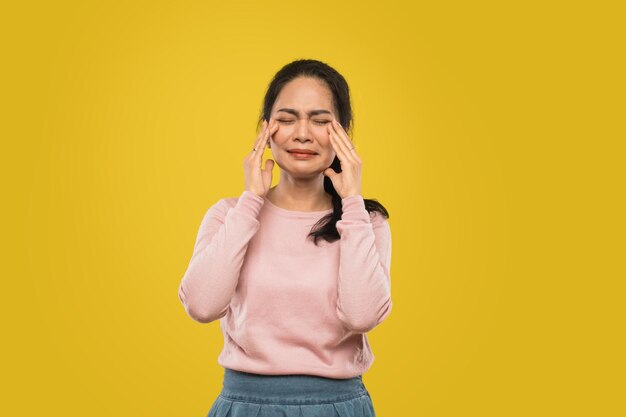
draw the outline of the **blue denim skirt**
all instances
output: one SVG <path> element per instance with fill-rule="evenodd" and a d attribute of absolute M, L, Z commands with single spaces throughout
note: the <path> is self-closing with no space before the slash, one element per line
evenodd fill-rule
<path fill-rule="evenodd" d="M 243 372 L 225 368 L 222 390 L 213 404 L 207 417 L 376 417 L 371 397 L 363 383 L 361 375 L 347 379 L 336 379 L 310 375 L 265 375 Z"/>

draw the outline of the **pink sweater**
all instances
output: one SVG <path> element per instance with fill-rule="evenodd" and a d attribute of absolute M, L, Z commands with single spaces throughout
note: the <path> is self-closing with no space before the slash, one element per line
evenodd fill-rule
<path fill-rule="evenodd" d="M 334 378 L 350 378 L 364 373 L 372 365 L 374 358 L 366 334 L 386 318 L 392 309 L 390 286 L 391 234 L 387 219 L 377 212 L 367 213 L 361 194 L 342 199 L 343 217 L 336 225 L 341 239 L 332 243 L 320 239 L 319 247 L 306 237 L 316 221 L 333 210 L 310 212 L 292 211 L 279 207 L 250 191 L 244 190 L 239 198 L 222 198 L 206 212 L 200 226 L 191 260 L 179 286 L 179 297 L 188 315 L 197 322 L 206 323 L 219 319 L 225 342 L 217 362 L 223 367 L 241 371 L 268 375 L 289 374 L 306 374 Z"/>

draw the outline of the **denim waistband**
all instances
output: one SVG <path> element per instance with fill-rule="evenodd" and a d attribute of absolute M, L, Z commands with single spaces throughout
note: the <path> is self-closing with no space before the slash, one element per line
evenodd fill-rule
<path fill-rule="evenodd" d="M 297 404 L 306 401 L 306 403 L 344 401 L 364 395 L 367 391 L 363 383 L 361 375 L 346 379 L 335 379 L 318 376 L 301 374 L 293 375 L 264 375 L 239 371 L 225 368 L 223 387 L 220 396 L 233 400 L 239 400 L 261 402 L 268 402 L 279 401 L 285 403 L 292 401 Z"/>

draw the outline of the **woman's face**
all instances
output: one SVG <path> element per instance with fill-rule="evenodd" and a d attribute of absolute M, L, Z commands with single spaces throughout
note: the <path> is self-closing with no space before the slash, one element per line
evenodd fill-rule
<path fill-rule="evenodd" d="M 335 152 L 332 147 L 327 129 L 330 122 L 333 118 L 338 119 L 332 104 L 332 93 L 323 81 L 307 77 L 298 77 L 286 84 L 280 92 L 273 105 L 270 117 L 277 120 L 279 128 L 270 139 L 270 144 L 273 158 L 280 168 L 292 175 L 299 177 L 312 177 L 320 175 L 323 171 L 329 167 L 335 157 Z M 304 157 L 289 151 L 298 148 L 315 152 L 314 156 Z"/>

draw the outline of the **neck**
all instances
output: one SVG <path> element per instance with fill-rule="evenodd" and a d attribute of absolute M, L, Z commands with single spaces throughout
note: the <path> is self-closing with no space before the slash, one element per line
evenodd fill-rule
<path fill-rule="evenodd" d="M 280 183 L 270 189 L 266 197 L 274 204 L 280 207 L 288 210 L 303 211 L 320 211 L 332 208 L 332 196 L 325 191 L 323 186 L 324 176 L 320 176 L 312 179 L 289 179 L 281 178 Z"/>

